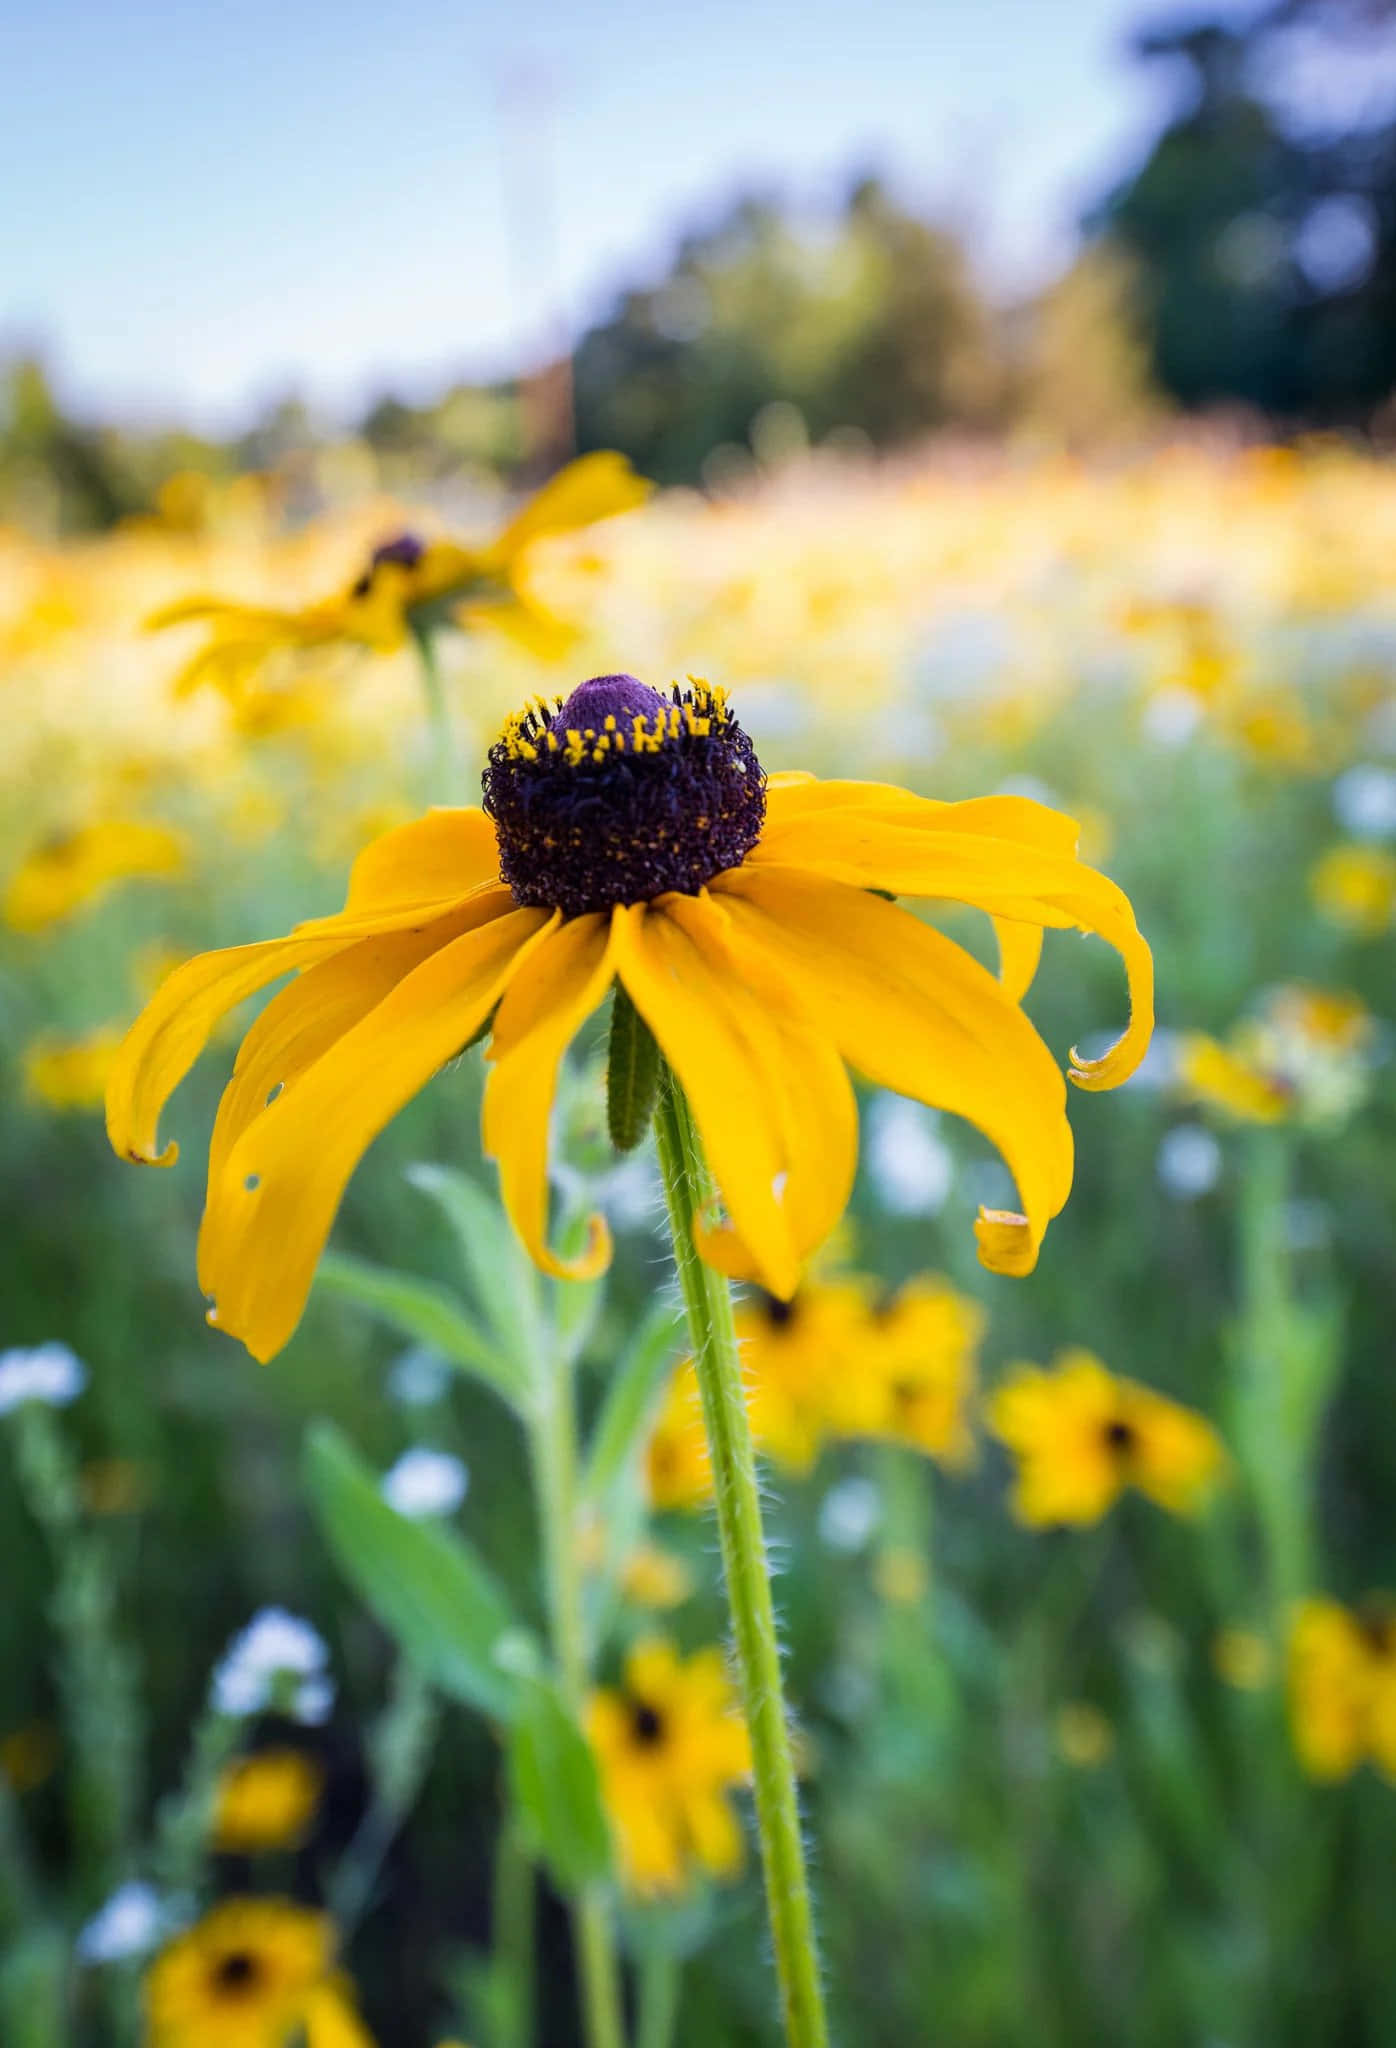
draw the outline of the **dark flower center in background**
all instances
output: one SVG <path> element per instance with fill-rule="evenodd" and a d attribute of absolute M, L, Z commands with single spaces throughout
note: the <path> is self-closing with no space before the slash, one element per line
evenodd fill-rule
<path fill-rule="evenodd" d="M 417 566 L 425 552 L 425 543 L 412 532 L 404 532 L 373 548 L 368 568 L 352 588 L 354 597 L 365 597 L 371 589 L 375 572 L 382 565 L 390 563 L 410 569 Z"/>
<path fill-rule="evenodd" d="M 1103 1433 L 1107 1446 L 1121 1460 L 1128 1458 L 1137 1447 L 1137 1434 L 1133 1425 L 1123 1419 L 1116 1419 L 1105 1425 Z"/>
<path fill-rule="evenodd" d="M 653 1747 L 662 1740 L 664 1732 L 663 1716 L 652 1706 L 641 1700 L 635 1699 L 630 1702 L 631 1732 L 634 1742 L 640 1747 Z"/>
<path fill-rule="evenodd" d="M 256 1957 L 247 1951 L 233 1951 L 220 1958 L 214 1972 L 215 1981 L 220 1991 L 231 1992 L 241 1992 L 251 1989 L 260 1972 L 260 1967 Z"/>
<path fill-rule="evenodd" d="M 723 693 L 697 682 L 666 697 L 626 674 L 589 679 L 552 709 L 537 704 L 511 720 L 489 756 L 483 779 L 484 809 L 496 824 L 502 875 L 520 906 L 560 909 L 566 918 L 651 899 L 670 891 L 694 895 L 717 873 L 740 864 L 760 836 L 765 814 L 765 778 L 748 737 L 727 709 Z"/>
<path fill-rule="evenodd" d="M 795 1297 L 788 1301 L 784 1301 L 763 1291 L 760 1295 L 760 1304 L 769 1323 L 775 1328 L 787 1328 L 796 1317 L 798 1309 L 798 1301 Z"/>

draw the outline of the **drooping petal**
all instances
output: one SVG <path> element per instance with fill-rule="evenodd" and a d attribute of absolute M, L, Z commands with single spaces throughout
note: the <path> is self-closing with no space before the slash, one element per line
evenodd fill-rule
<path fill-rule="evenodd" d="M 1041 958 L 1044 935 L 1043 927 L 996 916 L 992 921 L 999 952 L 999 982 L 1010 1002 L 1021 1003 L 1031 987 Z"/>
<path fill-rule="evenodd" d="M 916 831 L 965 833 L 1009 839 L 1068 856 L 1074 855 L 1079 837 L 1079 822 L 1028 797 L 1000 795 L 950 802 L 926 798 L 895 785 L 847 780 L 824 780 L 797 773 L 767 777 L 768 815 L 757 857 L 803 865 L 810 846 L 824 844 L 828 831 L 857 826 L 859 819 L 884 820 Z"/>
<path fill-rule="evenodd" d="M 1125 894 L 1102 874 L 1071 857 L 1067 841 L 1074 843 L 1075 823 L 1025 798 L 995 797 L 940 807 L 929 804 L 833 807 L 801 813 L 765 830 L 749 866 L 789 865 L 860 888 L 974 904 L 994 917 L 1052 928 L 1076 928 L 1098 933 L 1121 955 L 1127 973 L 1132 1011 L 1124 1035 L 1100 1059 L 1086 1060 L 1073 1050 L 1071 1079 L 1086 1089 L 1107 1089 L 1127 1079 L 1144 1056 L 1153 1028 L 1153 962 Z"/>
<path fill-rule="evenodd" d="M 362 1154 L 384 1126 L 476 1032 L 541 934 L 556 921 L 540 910 L 510 910 L 434 952 L 252 1120 L 229 1153 L 210 1189 L 199 1245 L 200 1282 L 215 1301 L 209 1315 L 264 1362 L 283 1346 L 296 1326 L 346 1182 Z"/>
<path fill-rule="evenodd" d="M 857 1105 L 844 1062 L 831 1037 L 792 1007 L 790 995 L 768 963 L 747 946 L 722 905 L 714 898 L 674 896 L 664 899 L 664 913 L 681 927 L 734 987 L 745 987 L 753 996 L 741 1019 L 761 1090 L 777 1126 L 784 1165 L 778 1196 L 789 1223 L 796 1254 L 801 1263 L 832 1233 L 847 1207 L 856 1173 L 858 1140 Z M 731 1223 L 712 1230 L 695 1218 L 695 1232 L 702 1257 L 732 1279 L 760 1281 L 759 1263 Z"/>
<path fill-rule="evenodd" d="M 960 948 L 904 911 L 860 890 L 793 870 L 753 864 L 722 875 L 713 890 L 750 942 L 775 967 L 801 1004 L 828 1032 L 847 1061 L 877 1084 L 967 1118 L 995 1144 L 1015 1176 L 1023 1213 L 981 1244 L 981 1255 L 998 1270 L 1030 1271 L 1046 1224 L 1063 1206 L 1071 1184 L 1073 1153 L 1062 1074 L 1024 1013 L 1008 1000 L 994 977 Z"/>
<path fill-rule="evenodd" d="M 488 559 L 505 564 L 541 536 L 575 530 L 640 505 L 651 493 L 653 486 L 633 471 L 626 456 L 605 449 L 584 456 L 567 465 L 535 494 L 501 533 L 488 552 Z"/>
<path fill-rule="evenodd" d="M 201 1053 L 216 1022 L 236 1004 L 284 974 L 343 949 L 344 939 L 324 933 L 314 937 L 279 939 L 196 956 L 168 976 L 132 1026 L 118 1050 L 107 1085 L 107 1134 L 117 1154 L 139 1163 L 171 1165 L 179 1155 L 173 1140 L 162 1152 L 158 1146 L 158 1120 L 165 1103 Z"/>
<path fill-rule="evenodd" d="M 568 1044 L 605 995 L 614 977 L 610 915 L 594 912 L 562 924 L 541 941 L 515 975 L 495 1019 L 488 1056 L 490 1065 L 482 1106 L 482 1138 L 485 1154 L 499 1163 L 501 1195 L 512 1223 L 537 1265 L 559 1278 L 592 1278 L 610 1263 L 610 1236 L 602 1216 L 591 1218 L 587 1246 L 577 1258 L 564 1262 L 547 1245 L 548 1141 L 558 1068 Z"/>
<path fill-rule="evenodd" d="M 210 1144 L 209 1179 L 215 1182 L 233 1145 L 256 1116 L 377 1005 L 402 980 L 434 952 L 511 907 L 503 893 L 482 892 L 451 913 L 423 928 L 383 934 L 359 941 L 304 970 L 266 1005 L 244 1038 L 220 1105 Z"/>
<path fill-rule="evenodd" d="M 777 1008 L 775 978 L 763 963 L 760 985 L 745 984 L 735 971 L 722 907 L 702 898 L 670 896 L 617 912 L 617 972 L 685 1089 L 704 1142 L 709 1163 L 738 1242 L 699 1223 L 700 1244 L 716 1265 L 755 1274 L 772 1293 L 789 1299 L 798 1284 L 805 1240 L 827 1211 L 832 1188 L 846 1187 L 847 1106 L 829 1060 L 810 1043 L 817 1035 L 814 1025 L 782 994 Z M 782 1059 L 786 1052 L 806 1077 L 815 1064 L 830 1084 L 829 1100 L 794 1101 Z M 828 1162 L 830 1187 L 811 1186 L 813 1164 L 821 1157 Z"/>

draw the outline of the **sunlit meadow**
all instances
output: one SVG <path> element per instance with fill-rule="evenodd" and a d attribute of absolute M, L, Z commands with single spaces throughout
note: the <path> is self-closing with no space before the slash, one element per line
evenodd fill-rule
<path fill-rule="evenodd" d="M 975 1214 L 1017 1206 L 1006 1168 L 967 1125 L 863 1086 L 854 1200 L 788 1309 L 747 1288 L 738 1303 L 833 2039 L 850 2045 L 1396 2042 L 1396 1619 L 1391 1020 L 1396 1012 L 1396 475 L 1334 443 L 1283 451 L 1198 440 L 1095 466 L 1027 451 L 876 463 L 792 446 L 709 498 L 678 491 L 524 548 L 431 618 L 435 698 L 411 631 L 270 634 L 254 658 L 195 669 L 207 622 L 146 623 L 194 596 L 300 612 L 353 588 L 375 548 L 405 533 L 483 546 L 517 507 L 371 501 L 348 472 L 321 480 L 334 511 L 297 525 L 268 481 L 166 485 L 160 515 L 60 548 L 0 533 L 3 1234 L 0 1249 L 0 2043 L 233 2048 L 566 2044 L 753 2048 L 780 2038 L 703 1438 L 649 1142 L 618 1158 L 606 1134 L 604 1017 L 573 1049 L 554 1121 L 551 1175 L 562 1232 L 599 1207 L 616 1243 L 604 1278 L 540 1282 L 518 1257 L 480 1149 L 481 1052 L 465 1050 L 389 1126 L 352 1181 L 301 1328 L 268 1367 L 206 1323 L 194 1265 L 208 1132 L 245 1020 L 235 1013 L 164 1118 L 183 1154 L 170 1173 L 139 1173 L 111 1155 L 100 1106 L 116 1043 L 174 962 L 336 910 L 355 855 L 433 801 L 478 802 L 482 761 L 510 711 L 600 673 L 722 684 L 767 767 L 896 783 L 933 798 L 1026 795 L 1079 819 L 1082 857 L 1122 885 L 1156 957 L 1159 1027 L 1145 1063 L 1119 1094 L 1072 1093 L 1076 1183 L 1028 1278 L 992 1275 L 975 1260 Z M 1098 938 L 1053 930 L 1025 1005 L 1057 1059 L 1103 1051 L 1127 1017 L 1121 963 Z M 931 908 L 942 928 L 996 968 L 988 919 Z M 608 2015 L 597 1942 L 620 1953 L 620 2011 Z M 555 1426 L 575 1387 L 581 1443 Z"/>

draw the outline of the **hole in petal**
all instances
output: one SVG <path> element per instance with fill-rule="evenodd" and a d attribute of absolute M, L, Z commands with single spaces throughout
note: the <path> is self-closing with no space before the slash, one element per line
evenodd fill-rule
<path fill-rule="evenodd" d="M 284 1081 L 277 1081 L 266 1095 L 266 1106 L 271 1106 L 283 1091 L 285 1085 Z"/>
<path fill-rule="evenodd" d="M 247 1192 L 254 1192 L 260 1187 L 260 1175 L 253 1173 L 247 1176 L 244 1182 L 244 1187 Z"/>

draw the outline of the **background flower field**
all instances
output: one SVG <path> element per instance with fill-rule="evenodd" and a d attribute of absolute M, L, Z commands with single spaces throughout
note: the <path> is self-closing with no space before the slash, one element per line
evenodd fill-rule
<path fill-rule="evenodd" d="M 820 1277 L 857 1271 L 888 1292 L 934 1274 L 980 1308 L 979 1389 L 1078 1349 L 1209 1418 L 1226 1449 L 1225 1476 L 1195 1513 L 1175 1514 L 1132 1491 L 1095 1522 L 1035 1529 L 1013 1518 L 1011 1465 L 977 1398 L 961 1402 L 974 1451 L 935 1459 L 904 1443 L 817 1425 L 814 1455 L 771 1468 L 769 1513 L 836 2027 L 856 2042 L 958 2042 L 1386 2039 L 1396 1805 L 1362 1750 L 1396 1768 L 1380 1705 L 1390 1625 L 1369 1609 L 1370 1674 L 1329 1660 L 1286 1685 L 1296 1603 L 1328 1596 L 1353 1608 L 1390 1581 L 1395 1445 L 1389 1425 L 1393 954 L 1396 805 L 1396 488 L 1385 466 L 1331 444 L 1242 448 L 1212 437 L 1109 464 L 1005 453 L 881 463 L 797 449 L 716 500 L 680 493 L 532 553 L 531 590 L 575 635 L 551 665 L 487 624 L 440 639 L 448 696 L 475 765 L 509 705 L 620 663 L 661 682 L 692 671 L 725 681 L 767 764 L 898 780 L 936 797 L 1014 789 L 1076 814 L 1086 851 L 1126 887 L 1157 956 L 1161 1029 L 1149 1063 L 1118 1099 L 1076 1098 L 1077 1187 L 1029 1281 L 992 1278 L 973 1262 L 972 1214 L 1006 1198 L 1002 1170 L 967 1130 L 883 1097 L 865 1105 L 864 1162 L 846 1231 Z M 421 803 L 432 760 L 410 650 L 269 669 L 250 707 L 169 690 L 188 645 L 138 630 L 157 605 L 204 587 L 290 603 L 343 583 L 404 507 L 367 502 L 290 531 L 252 485 L 72 546 L 0 543 L 6 717 L 4 1006 L 3 1471 L 3 2035 L 17 2043 L 128 2038 L 144 1947 L 104 1962 L 82 1931 L 122 1884 L 265 1889 L 340 1900 L 364 1813 L 395 1772 L 405 1791 L 346 1948 L 366 2022 L 383 2041 L 513 2040 L 489 1958 L 500 1931 L 501 1764 L 487 1718 L 417 1677 L 341 1575 L 305 1483 L 306 1434 L 327 1419 L 375 1474 L 423 1446 L 465 1465 L 396 1481 L 399 1511 L 445 1515 L 530 1620 L 540 1599 L 522 1446 L 500 1404 L 326 1277 L 286 1357 L 259 1369 L 202 1321 L 191 1261 L 218 1061 L 188 1082 L 174 1118 L 186 1156 L 169 1175 L 124 1172 L 101 1131 L 102 1050 L 168 960 L 333 908 L 357 847 Z M 470 1292 L 453 1235 L 408 1168 L 437 1160 L 492 1184 L 477 1154 L 478 1055 L 464 1055 L 377 1143 L 340 1216 L 335 1251 Z M 747 1868 L 624 1909 L 629 1953 L 678 1959 L 681 2043 L 773 2039 L 757 1889 Z M 607 1207 L 620 1248 L 582 1352 L 582 1403 L 593 1414 L 665 1279 L 649 1155 L 616 1169 L 599 1124 L 599 1069 L 578 1065 L 565 1107 L 560 1192 Z M 644 1459 L 632 1460 L 630 1561 L 606 1628 L 603 1675 L 656 1632 L 695 1652 L 722 1635 L 713 1530 L 703 1508 L 642 1511 Z M 278 1742 L 309 1754 L 324 1785 L 300 1847 L 237 1859 L 180 1836 L 180 1801 L 214 1725 L 228 1753 Z M 1310 1045 L 1260 1118 L 1196 1071 L 1194 1033 L 1227 1042 L 1281 983 L 1356 997 L 1364 1027 L 1337 1048 Z M 314 1714 L 208 1716 L 210 1678 L 254 1613 L 271 1606 L 307 1619 L 324 1642 Z M 1029 1007 L 1055 1052 L 1119 1028 L 1122 978 L 1099 942 L 1052 934 Z M 550 1892 L 537 1927 L 542 2039 L 571 2039 L 568 1937 Z M 24 1383 L 19 1346 L 70 1345 L 83 1373 Z M 90 848 L 36 898 L 65 834 Z M 451 506 L 456 530 L 486 529 L 493 506 Z M 1324 1763 L 1304 1716 L 1342 1724 Z M 967 915 L 955 933 L 993 959 Z"/>

